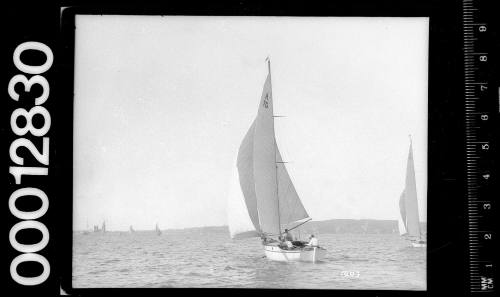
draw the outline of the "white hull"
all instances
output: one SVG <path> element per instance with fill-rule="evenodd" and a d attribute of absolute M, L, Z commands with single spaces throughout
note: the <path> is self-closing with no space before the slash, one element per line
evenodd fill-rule
<path fill-rule="evenodd" d="M 282 249 L 275 245 L 265 245 L 264 248 L 266 257 L 271 260 L 276 261 L 284 261 L 282 262 L 293 261 L 317 262 L 322 260 L 326 254 L 326 249 L 319 247 L 313 247 L 299 248 L 291 250 L 286 250 Z"/>
<path fill-rule="evenodd" d="M 412 241 L 411 244 L 413 247 L 425 247 L 427 246 L 426 242 L 418 242 Z"/>

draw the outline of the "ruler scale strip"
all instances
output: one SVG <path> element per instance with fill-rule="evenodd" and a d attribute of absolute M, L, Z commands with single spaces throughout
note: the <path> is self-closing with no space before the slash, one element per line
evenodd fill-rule
<path fill-rule="evenodd" d="M 487 131 L 491 121 L 491 115 L 488 108 L 488 93 L 490 85 L 488 79 L 488 61 L 489 57 L 487 40 L 488 34 L 488 24 L 481 14 L 480 0 L 462 0 L 462 24 L 464 79 L 465 143 L 466 193 L 467 197 L 466 208 L 468 220 L 467 225 L 468 238 L 467 242 L 468 248 L 468 265 L 469 287 L 470 292 L 494 292 L 493 267 L 494 263 L 487 251 L 495 235 L 485 222 L 490 214 L 493 205 L 491 199 L 484 190 L 491 177 L 487 163 L 491 147 L 491 143 Z"/>

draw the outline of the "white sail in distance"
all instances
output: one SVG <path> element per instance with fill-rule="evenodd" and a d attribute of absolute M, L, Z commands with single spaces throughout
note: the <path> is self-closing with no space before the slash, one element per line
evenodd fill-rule
<path fill-rule="evenodd" d="M 406 234 L 410 237 L 421 237 L 420 228 L 417 197 L 415 173 L 413 155 L 412 144 L 410 140 L 410 145 L 407 163 L 406 177 L 405 182 L 405 187 L 401 195 L 399 204 L 400 206 L 401 219 L 404 227 L 404 234 Z M 400 232 L 401 234 L 401 227 Z"/>

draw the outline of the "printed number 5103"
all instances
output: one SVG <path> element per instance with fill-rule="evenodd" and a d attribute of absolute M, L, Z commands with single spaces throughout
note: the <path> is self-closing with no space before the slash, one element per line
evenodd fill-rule
<path fill-rule="evenodd" d="M 360 272 L 358 271 L 341 271 L 341 275 L 344 277 L 351 278 L 359 278 L 360 276 Z"/>

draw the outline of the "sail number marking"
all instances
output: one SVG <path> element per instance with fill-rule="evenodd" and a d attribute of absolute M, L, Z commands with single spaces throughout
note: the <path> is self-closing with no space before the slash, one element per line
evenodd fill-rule
<path fill-rule="evenodd" d="M 34 99 L 34 105 L 29 110 L 22 108 L 17 108 L 11 112 L 10 124 L 12 132 L 19 137 L 10 144 L 9 153 L 10 159 L 16 166 L 9 166 L 9 173 L 13 175 L 16 186 L 23 182 L 23 176 L 44 176 L 48 175 L 50 137 L 44 137 L 49 132 L 51 125 L 51 119 L 49 111 L 41 105 L 45 103 L 49 97 L 50 91 L 49 81 L 40 75 L 49 70 L 53 63 L 53 54 L 51 49 L 45 44 L 38 42 L 28 41 L 17 46 L 13 54 L 13 61 L 16 68 L 24 74 L 15 74 L 8 83 L 8 93 L 11 99 L 19 103 L 20 95 L 15 88 L 22 84 L 25 93 L 30 94 L 33 86 L 37 85 L 41 87 L 43 93 Z M 48 245 L 49 239 L 49 232 L 46 226 L 38 220 L 49 210 L 49 198 L 43 190 L 35 187 L 24 186 L 13 191 L 9 198 L 9 212 L 20 221 L 12 226 L 9 233 L 9 241 L 13 249 L 21 253 L 12 260 L 10 266 L 10 274 L 13 280 L 19 284 L 27 286 L 33 286 L 41 284 L 47 280 L 50 274 L 50 264 L 46 258 L 38 253 Z M 32 244 L 23 244 L 18 241 L 16 236 L 20 230 L 35 229 L 41 233 L 42 237 L 39 242 Z M 43 266 L 43 271 L 37 276 L 31 277 L 23 276 L 18 273 L 18 266 L 26 262 L 36 262 Z M 36 197 L 42 202 L 38 209 L 27 211 L 20 210 L 16 204 L 17 199 L 26 196 Z M 41 65 L 31 65 L 24 63 L 21 57 L 24 52 L 29 50 L 42 53 L 45 57 L 45 62 Z M 20 156 L 21 148 L 25 148 L 34 159 L 43 166 L 33 167 L 25 166 L 25 156 Z M 41 119 L 43 123 L 40 125 L 36 118 Z M 29 79 L 26 75 L 32 75 Z"/>

